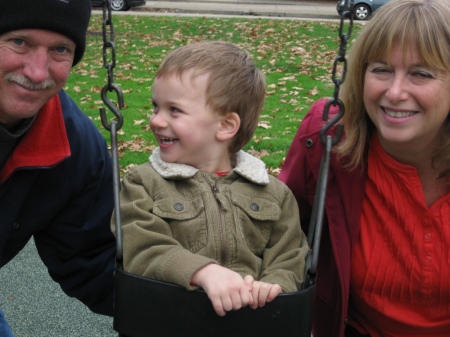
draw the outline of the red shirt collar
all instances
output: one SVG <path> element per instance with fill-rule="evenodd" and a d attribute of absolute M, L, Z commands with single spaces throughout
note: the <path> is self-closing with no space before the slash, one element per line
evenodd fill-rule
<path fill-rule="evenodd" d="M 55 165 L 71 155 L 71 153 L 60 102 L 58 95 L 54 95 L 39 111 L 33 124 L 28 131 L 23 137 L 12 154 L 8 159 L 0 172 L 0 182 L 5 181 L 15 170 L 25 167 L 33 168 L 40 167 L 47 167 Z"/>

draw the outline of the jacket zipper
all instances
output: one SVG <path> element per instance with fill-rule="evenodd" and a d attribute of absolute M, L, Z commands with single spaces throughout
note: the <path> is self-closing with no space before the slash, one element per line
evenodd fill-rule
<path fill-rule="evenodd" d="M 219 178 L 214 185 L 210 185 L 213 194 L 216 201 L 219 214 L 219 222 L 220 244 L 220 259 L 219 261 L 220 265 L 224 266 L 226 261 L 226 239 L 225 222 L 223 208 L 220 201 L 217 197 L 217 193 L 219 193 L 219 191 L 218 184 L 221 178 L 220 176 Z M 208 181 L 205 175 L 205 180 Z"/>

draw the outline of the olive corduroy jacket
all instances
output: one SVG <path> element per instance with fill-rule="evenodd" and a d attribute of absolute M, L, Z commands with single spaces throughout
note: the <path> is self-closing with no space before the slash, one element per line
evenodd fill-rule
<path fill-rule="evenodd" d="M 216 263 L 233 270 L 243 276 L 252 275 L 255 279 L 280 285 L 284 292 L 296 292 L 303 280 L 304 262 L 308 249 L 305 236 L 300 227 L 298 209 L 295 198 L 285 184 L 268 175 L 263 162 L 242 151 L 237 153 L 237 166 L 228 174 L 220 177 L 215 174 L 201 172 L 188 165 L 162 162 L 158 147 L 150 158 L 150 162 L 134 168 L 124 177 L 121 188 L 121 213 L 124 244 L 124 269 L 135 274 L 180 285 L 188 289 L 196 289 L 190 282 L 194 273 L 208 264 Z"/>

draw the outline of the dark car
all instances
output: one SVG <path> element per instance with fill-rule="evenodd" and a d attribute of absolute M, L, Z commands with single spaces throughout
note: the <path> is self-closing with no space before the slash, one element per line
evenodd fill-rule
<path fill-rule="evenodd" d="M 347 0 L 347 7 L 344 0 L 339 0 L 337 6 L 337 10 L 340 16 L 344 10 L 346 10 L 353 14 L 354 19 L 359 20 L 368 20 L 372 13 L 380 7 L 388 2 L 390 0 L 353 0 L 353 7 L 350 5 L 351 1 Z"/>
<path fill-rule="evenodd" d="M 145 5 L 146 1 L 147 0 L 111 0 L 111 9 L 117 11 L 125 11 L 130 9 L 131 7 L 136 6 L 140 6 Z M 103 0 L 90 0 L 92 8 L 93 7 L 102 7 L 103 5 Z"/>

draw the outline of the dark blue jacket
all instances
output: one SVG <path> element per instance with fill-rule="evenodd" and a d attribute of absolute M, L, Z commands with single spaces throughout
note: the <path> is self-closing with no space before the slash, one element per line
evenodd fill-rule
<path fill-rule="evenodd" d="M 75 104 L 64 91 L 60 91 L 39 112 L 33 124 L 0 171 L 0 267 L 9 262 L 26 244 L 33 235 L 37 249 L 51 276 L 69 296 L 78 298 L 94 312 L 109 315 L 113 314 L 113 278 L 115 247 L 115 241 L 110 229 L 110 221 L 114 203 L 113 199 L 112 168 L 110 156 L 104 138 L 90 120 Z"/>

